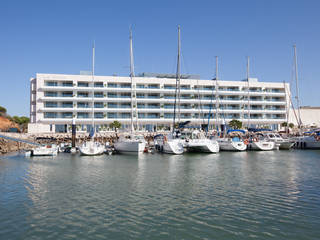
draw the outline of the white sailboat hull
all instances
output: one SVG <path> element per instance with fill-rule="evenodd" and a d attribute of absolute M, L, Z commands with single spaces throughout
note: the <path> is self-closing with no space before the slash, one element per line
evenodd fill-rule
<path fill-rule="evenodd" d="M 258 141 L 257 142 L 253 142 L 249 143 L 248 148 L 249 150 L 266 151 L 274 150 L 275 144 L 275 142 Z"/>
<path fill-rule="evenodd" d="M 183 153 L 184 152 L 184 148 L 181 140 L 179 139 L 172 139 L 168 141 L 166 141 L 164 142 L 163 147 L 163 152 L 166 153 L 170 154 L 174 154 L 178 155 Z"/>
<path fill-rule="evenodd" d="M 90 156 L 100 155 L 104 153 L 105 149 L 104 145 L 96 143 L 97 142 L 87 142 L 80 146 L 79 149 L 81 155 Z"/>
<path fill-rule="evenodd" d="M 308 136 L 304 137 L 300 137 L 296 139 L 296 144 L 295 142 L 296 148 L 307 149 L 320 149 L 320 140 L 317 140 L 315 137 L 311 136 Z"/>
<path fill-rule="evenodd" d="M 282 150 L 287 150 L 291 149 L 294 145 L 296 143 L 287 141 L 285 142 L 280 143 L 279 149 Z"/>
<path fill-rule="evenodd" d="M 119 141 L 114 144 L 114 146 L 115 150 L 121 153 L 130 152 L 135 152 L 139 153 L 144 151 L 146 146 L 146 144 L 145 142 L 137 141 Z"/>
<path fill-rule="evenodd" d="M 187 141 L 187 148 L 189 152 L 197 152 L 214 153 L 218 153 L 219 151 L 219 145 L 217 141 L 208 139 L 190 139 L 188 143 Z"/>
<path fill-rule="evenodd" d="M 223 140 L 218 140 L 221 152 L 222 151 L 245 151 L 247 149 L 247 145 L 243 142 L 241 141 L 237 142 L 225 140 L 221 139 Z"/>
<path fill-rule="evenodd" d="M 40 147 L 33 149 L 31 152 L 31 156 L 56 156 L 58 153 L 58 148 L 50 147 L 52 148 L 44 147 Z"/>

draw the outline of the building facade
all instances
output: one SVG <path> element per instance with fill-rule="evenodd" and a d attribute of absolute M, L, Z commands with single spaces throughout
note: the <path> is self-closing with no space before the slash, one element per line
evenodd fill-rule
<path fill-rule="evenodd" d="M 94 76 L 94 82 L 91 75 L 40 74 L 30 80 L 30 119 L 29 132 L 67 132 L 71 130 L 72 118 L 76 121 L 78 131 L 88 131 L 91 125 L 93 115 L 95 125 L 98 131 L 110 131 L 109 124 L 116 120 L 120 122 L 123 128 L 129 128 L 131 124 L 131 113 L 133 112 L 134 123 L 138 125 L 138 130 L 147 130 L 151 131 L 168 129 L 173 126 L 173 121 L 176 86 L 176 81 L 174 75 L 154 74 L 144 74 L 134 78 L 131 89 L 131 77 L 109 76 Z M 176 107 L 176 121 L 190 121 L 191 125 L 207 124 L 209 118 L 209 127 L 214 128 L 216 124 L 226 124 L 233 119 L 241 120 L 244 126 L 257 127 L 267 126 L 277 129 L 282 122 L 286 121 L 288 104 L 289 88 L 288 84 L 272 82 L 260 82 L 254 78 L 250 78 L 249 81 L 202 80 L 190 75 L 182 75 L 180 86 L 180 97 L 178 101 L 180 107 Z"/>

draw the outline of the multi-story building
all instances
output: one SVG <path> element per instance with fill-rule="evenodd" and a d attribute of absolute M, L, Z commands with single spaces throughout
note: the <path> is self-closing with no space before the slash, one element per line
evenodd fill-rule
<path fill-rule="evenodd" d="M 123 128 L 129 128 L 131 120 L 131 106 L 133 110 L 134 122 L 138 124 L 140 130 L 146 130 L 167 129 L 172 127 L 175 98 L 176 81 L 174 75 L 154 74 L 143 74 L 133 79 L 133 86 L 131 90 L 131 77 L 109 76 L 94 76 L 94 82 L 91 75 L 37 74 L 35 78 L 31 79 L 30 119 L 29 132 L 64 132 L 69 131 L 74 117 L 78 130 L 87 131 L 91 125 L 91 119 L 93 113 L 95 125 L 99 131 L 109 130 L 109 124 L 116 120 L 120 122 Z M 245 126 L 257 127 L 268 125 L 275 129 L 279 127 L 280 123 L 286 121 L 287 108 L 289 104 L 288 84 L 272 82 L 260 82 L 254 78 L 250 78 L 249 81 L 201 80 L 194 76 L 182 74 L 180 86 L 180 108 L 176 107 L 176 112 L 181 114 L 176 115 L 176 119 L 182 121 L 191 121 L 190 125 L 206 124 L 210 118 L 209 125 L 211 129 L 216 123 L 223 124 L 235 119 L 242 121 Z"/>

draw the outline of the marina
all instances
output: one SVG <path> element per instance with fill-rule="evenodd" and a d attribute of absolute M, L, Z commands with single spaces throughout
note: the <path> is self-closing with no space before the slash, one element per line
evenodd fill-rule
<path fill-rule="evenodd" d="M 0 240 L 91 240 L 145 240 L 261 240 L 320 240 L 320 97 L 318 93 L 320 69 L 318 62 L 320 33 L 318 29 L 320 1 L 157 1 L 71 1 L 5 1 L 0 15 L 2 30 L 0 62 L 2 82 L 0 94 Z"/>

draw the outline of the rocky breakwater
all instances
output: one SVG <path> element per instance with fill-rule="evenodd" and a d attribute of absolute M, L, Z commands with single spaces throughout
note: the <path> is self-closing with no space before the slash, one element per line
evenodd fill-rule
<path fill-rule="evenodd" d="M 0 138 L 0 155 L 8 153 L 15 152 L 23 150 L 27 150 L 32 148 L 29 144 L 16 142 Z"/>

